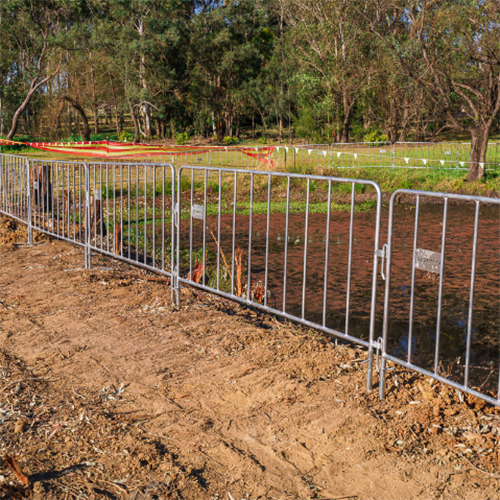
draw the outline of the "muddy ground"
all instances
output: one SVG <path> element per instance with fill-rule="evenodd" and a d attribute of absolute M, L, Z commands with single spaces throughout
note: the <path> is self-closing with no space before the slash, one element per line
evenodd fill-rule
<path fill-rule="evenodd" d="M 366 350 L 338 344 L 318 333 L 203 293 L 183 288 L 181 308 L 171 305 L 169 283 L 148 280 L 152 275 L 102 257 L 94 257 L 95 270 L 83 271 L 83 249 L 38 235 L 34 248 L 15 245 L 26 240 L 25 229 L 5 217 L 0 220 L 0 450 L 0 488 L 4 498 L 91 499 L 322 499 L 387 500 L 412 499 L 499 499 L 500 411 L 423 377 L 397 369 L 390 372 L 386 401 L 366 392 Z"/>

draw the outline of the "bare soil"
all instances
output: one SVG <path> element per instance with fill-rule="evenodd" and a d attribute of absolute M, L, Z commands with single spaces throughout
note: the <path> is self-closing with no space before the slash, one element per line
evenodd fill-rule
<path fill-rule="evenodd" d="M 320 334 L 208 294 L 183 288 L 180 309 L 171 304 L 169 283 L 148 280 L 152 275 L 100 256 L 94 257 L 95 270 L 82 270 L 84 249 L 37 235 L 38 246 L 26 247 L 14 244 L 26 241 L 26 231 L 10 219 L 0 218 L 0 453 L 19 462 L 19 477 L 26 475 L 30 483 L 24 486 L 3 460 L 0 464 L 0 494 L 5 498 L 88 499 L 327 499 L 386 500 L 413 499 L 498 499 L 500 411 L 476 399 L 398 368 L 390 372 L 386 399 L 382 402 L 365 390 L 367 351 L 352 346 L 339 344 Z"/>

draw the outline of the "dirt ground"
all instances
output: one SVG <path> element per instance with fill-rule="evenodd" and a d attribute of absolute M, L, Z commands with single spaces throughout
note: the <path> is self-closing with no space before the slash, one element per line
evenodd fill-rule
<path fill-rule="evenodd" d="M 413 499 L 499 499 L 500 410 L 419 376 L 397 369 L 389 373 L 388 396 L 383 402 L 365 390 L 366 350 L 336 343 L 322 335 L 208 294 L 183 289 L 180 309 L 170 303 L 170 284 L 151 280 L 152 275 L 100 256 L 94 257 L 95 270 L 83 271 L 83 249 L 38 235 L 36 247 L 14 245 L 26 239 L 25 229 L 9 219 L 0 218 L 0 455 L 0 491 L 4 498 L 91 499 L 322 499 L 386 500 Z"/>

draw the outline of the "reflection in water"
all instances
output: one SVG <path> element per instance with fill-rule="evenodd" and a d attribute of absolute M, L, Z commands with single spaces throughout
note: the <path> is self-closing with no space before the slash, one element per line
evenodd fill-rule
<path fill-rule="evenodd" d="M 305 239 L 305 214 L 291 214 L 288 223 L 288 239 L 286 235 L 286 220 L 284 214 L 271 214 L 269 227 L 268 272 L 269 306 L 286 312 L 301 318 L 303 301 L 305 319 L 321 324 L 325 321 L 327 327 L 363 339 L 368 339 L 374 251 L 375 211 L 355 213 L 352 242 L 350 301 L 347 307 L 350 214 L 346 212 L 331 212 L 326 294 L 325 294 L 326 227 L 327 214 L 310 213 L 307 237 L 307 257 L 304 261 Z M 473 237 L 474 205 L 449 205 L 448 212 L 440 344 L 440 373 L 463 383 L 463 378 L 468 319 Z M 496 390 L 498 382 L 500 309 L 499 305 L 500 261 L 500 231 L 498 207 L 482 207 L 480 213 L 479 237 L 474 304 L 470 381 L 471 385 Z M 415 210 L 413 206 L 396 205 L 390 303 L 388 352 L 406 361 L 409 348 L 409 318 Z M 439 275 L 416 269 L 413 333 L 411 344 L 412 362 L 424 368 L 433 370 L 435 352 Z M 435 204 L 421 206 L 418 241 L 418 248 L 437 252 L 441 251 L 443 207 Z M 265 215 L 254 215 L 252 220 L 250 286 L 265 280 L 267 219 Z M 237 215 L 235 230 L 236 248 L 242 248 L 244 256 L 244 270 L 243 283 L 247 282 L 249 243 L 249 215 Z M 220 245 L 227 261 L 232 261 L 233 223 L 232 213 L 221 215 Z M 210 233 L 218 234 L 218 217 L 207 217 L 207 271 L 215 275 L 217 247 Z M 382 335 L 384 281 L 379 276 L 377 282 L 377 298 L 375 338 Z M 203 239 L 203 222 L 193 219 L 193 250 L 199 257 Z M 181 247 L 189 250 L 189 222 L 181 224 Z M 387 241 L 387 209 L 383 211 L 381 244 Z M 285 275 L 285 246 L 288 253 L 286 272 L 286 294 L 283 298 Z M 180 273 L 188 274 L 185 261 Z M 304 287 L 304 262 L 306 266 L 306 282 Z"/>

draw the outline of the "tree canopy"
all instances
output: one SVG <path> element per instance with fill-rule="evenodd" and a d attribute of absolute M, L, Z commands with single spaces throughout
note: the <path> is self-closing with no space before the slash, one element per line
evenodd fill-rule
<path fill-rule="evenodd" d="M 285 140 L 296 138 L 317 142 L 360 140 L 369 133 L 386 134 L 390 141 L 429 140 L 447 129 L 471 135 L 471 179 L 481 178 L 489 134 L 498 129 L 500 105 L 500 4 L 495 0 L 51 0 L 1 0 L 0 11 L 0 135 L 11 138 L 18 134 L 48 138 L 99 136 L 104 123 L 113 124 L 117 137 L 138 141 L 172 137 L 180 133 L 223 139 L 242 135 L 242 129 L 254 138 Z M 134 125 L 132 137 L 122 131 L 127 119 Z"/>

